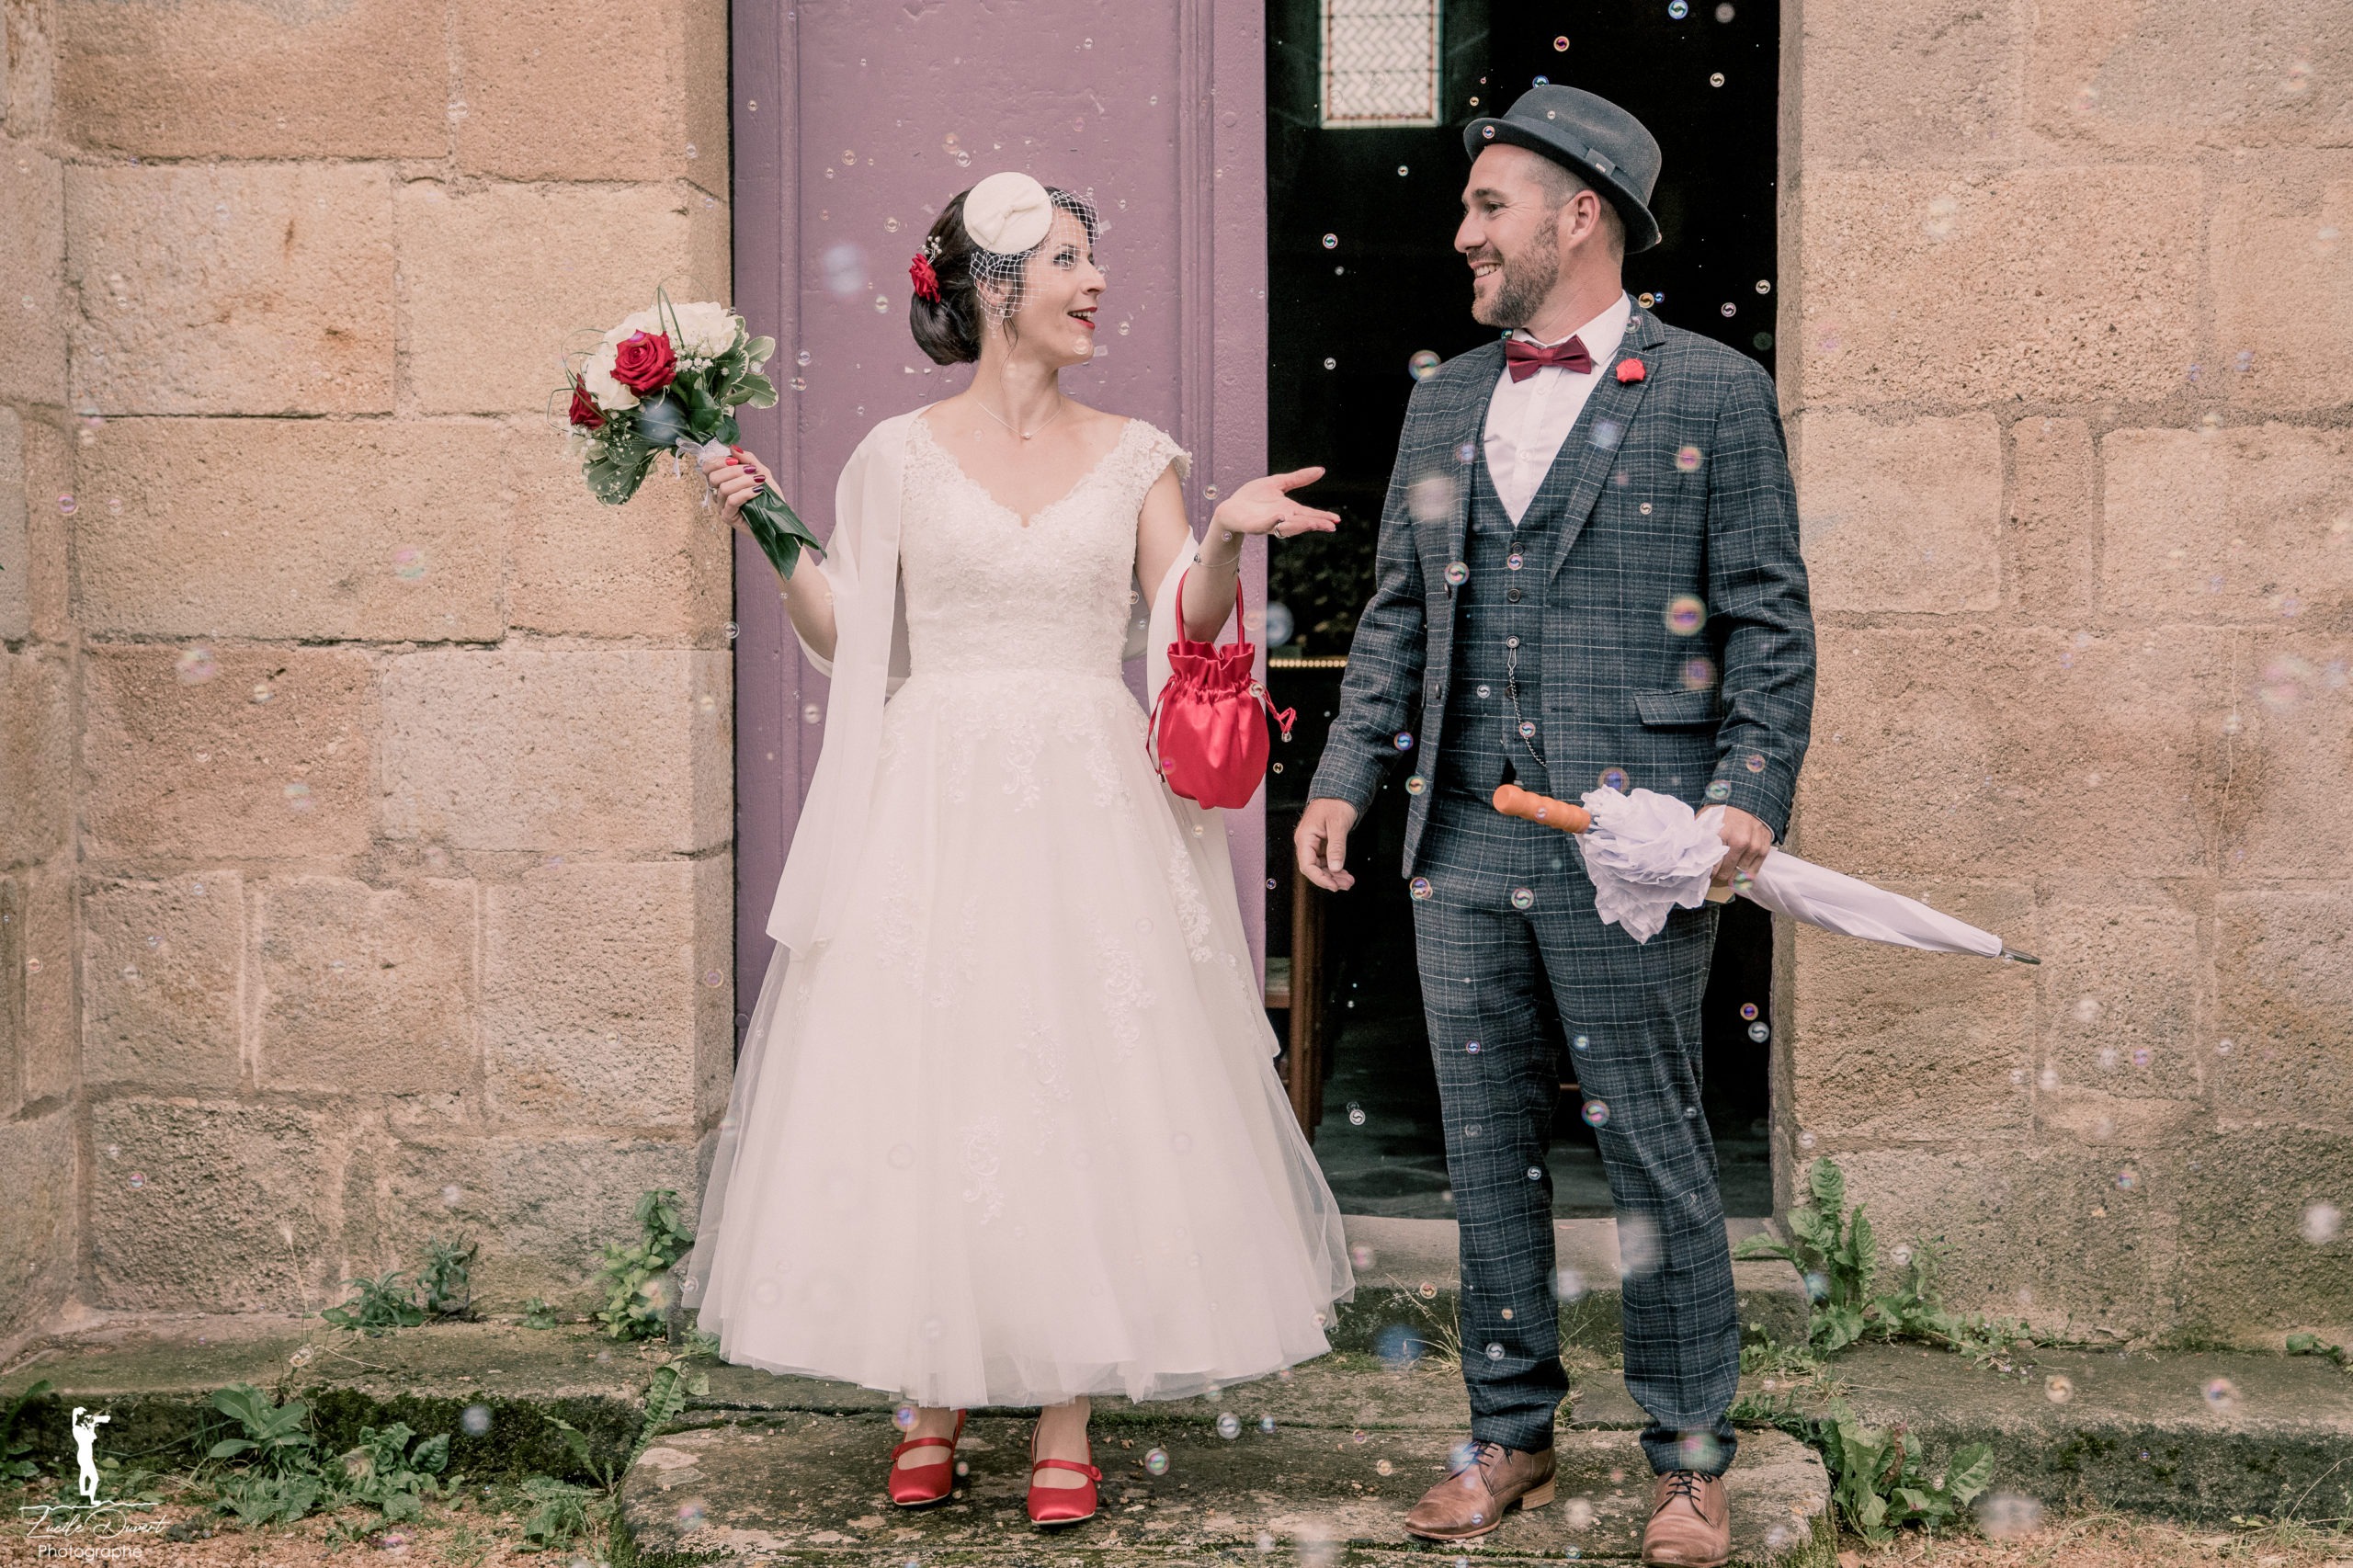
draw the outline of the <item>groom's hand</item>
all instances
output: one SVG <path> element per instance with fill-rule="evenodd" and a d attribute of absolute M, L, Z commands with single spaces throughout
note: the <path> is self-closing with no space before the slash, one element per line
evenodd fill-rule
<path fill-rule="evenodd" d="M 1299 870 L 1313 883 L 1328 891 L 1343 891 L 1353 886 L 1353 876 L 1343 869 L 1347 836 L 1358 815 L 1356 808 L 1342 800 L 1316 797 L 1308 801 L 1295 834 L 1295 847 Z"/>
<path fill-rule="evenodd" d="M 1732 884 L 1735 872 L 1745 872 L 1753 878 L 1762 866 L 1774 840 L 1771 831 L 1760 819 L 1740 809 L 1724 807 L 1718 835 L 1729 849 L 1711 875 L 1711 884 L 1721 887 Z"/>

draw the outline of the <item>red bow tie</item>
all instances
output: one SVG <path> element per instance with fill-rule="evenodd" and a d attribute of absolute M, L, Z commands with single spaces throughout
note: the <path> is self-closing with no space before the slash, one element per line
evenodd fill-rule
<path fill-rule="evenodd" d="M 1505 344 L 1505 353 L 1511 379 L 1516 382 L 1523 381 L 1543 367 L 1555 366 L 1575 373 L 1589 372 L 1594 367 L 1592 358 L 1579 337 L 1574 335 L 1558 346 L 1545 347 L 1519 338 L 1507 339 Z"/>

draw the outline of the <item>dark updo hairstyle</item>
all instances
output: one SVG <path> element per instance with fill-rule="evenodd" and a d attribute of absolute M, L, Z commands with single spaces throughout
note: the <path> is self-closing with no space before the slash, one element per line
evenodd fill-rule
<path fill-rule="evenodd" d="M 999 263 L 992 253 L 983 253 L 966 230 L 962 216 L 968 189 L 953 197 L 928 232 L 924 246 L 938 279 L 939 298 L 934 301 L 910 293 L 910 327 L 916 344 L 934 362 L 944 365 L 977 361 L 981 353 L 982 324 L 989 313 L 972 267 L 976 256 L 984 256 L 983 271 L 996 271 L 1010 262 Z M 1054 187 L 1045 187 L 1052 205 L 1078 218 L 1091 244 L 1098 235 L 1098 218 L 1086 198 Z M 1045 243 L 1044 239 L 1018 258 L 1022 270 Z M 1016 335 L 1009 316 L 1004 324 L 1009 342 Z M 1017 308 L 1019 296 L 1017 280 L 1012 301 Z"/>

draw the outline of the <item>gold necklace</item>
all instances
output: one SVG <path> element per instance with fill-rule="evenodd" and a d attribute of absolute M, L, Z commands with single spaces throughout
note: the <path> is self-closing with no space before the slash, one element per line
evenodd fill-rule
<path fill-rule="evenodd" d="M 1002 426 L 1026 441 L 1057 419 L 1068 407 L 1071 400 L 1064 397 L 1054 414 L 1038 426 L 1028 432 L 1016 431 L 1005 419 L 979 401 L 976 395 L 974 400 L 976 404 Z"/>

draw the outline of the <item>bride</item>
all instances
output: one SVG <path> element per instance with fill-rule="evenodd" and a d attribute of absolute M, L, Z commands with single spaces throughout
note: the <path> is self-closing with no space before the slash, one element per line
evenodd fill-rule
<path fill-rule="evenodd" d="M 977 362 L 967 391 L 876 426 L 847 463 L 821 567 L 793 571 L 781 591 L 799 641 L 832 687 L 824 745 L 767 928 L 779 941 L 750 1022 L 681 1294 L 730 1362 L 855 1382 L 904 1396 L 887 1490 L 908 1507 L 948 1497 L 966 1407 L 1038 1406 L 1027 1511 L 1037 1524 L 1074 1523 L 1097 1510 L 1088 1395 L 1181 1399 L 1324 1354 L 1329 1309 L 1355 1290 L 1337 1210 L 1270 1065 L 1275 1047 L 1246 948 L 1220 815 L 1168 791 L 1145 753 L 1146 718 L 1120 676 L 1132 629 L 1150 624 L 1155 688 L 1173 637 L 1214 638 L 1234 606 L 1242 535 L 1330 530 L 1338 519 L 1288 497 L 1321 468 L 1252 480 L 1219 505 L 1206 543 L 1194 544 L 1178 488 L 1190 461 L 1164 431 L 1065 396 L 1058 372 L 1090 360 L 1104 277 L 1092 256 L 1097 217 L 1084 198 L 1006 172 L 950 200 L 914 263 L 913 335 L 936 362 Z M 769 476 L 750 451 L 703 460 L 730 522 Z"/>

